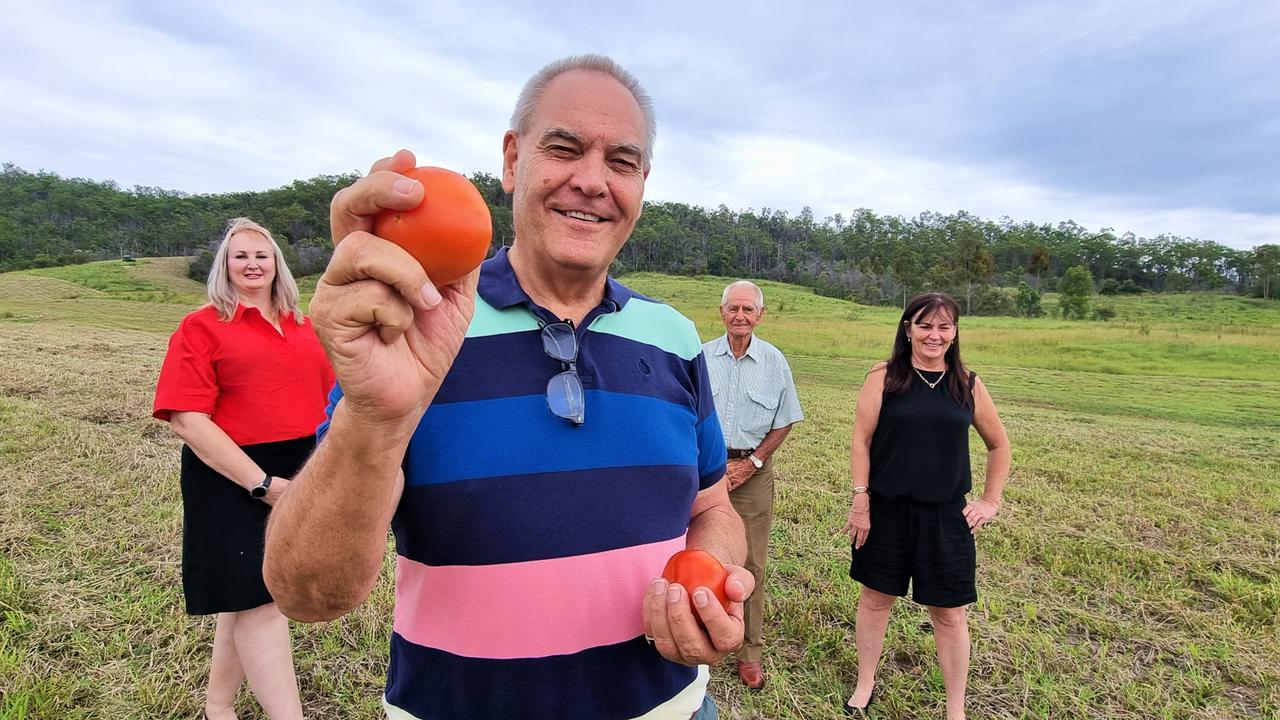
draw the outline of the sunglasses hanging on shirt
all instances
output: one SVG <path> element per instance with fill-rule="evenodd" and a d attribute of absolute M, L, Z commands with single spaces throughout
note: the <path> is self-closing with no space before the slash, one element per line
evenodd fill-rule
<path fill-rule="evenodd" d="M 576 364 L 579 348 L 575 330 L 570 322 L 558 322 L 542 326 L 541 337 L 544 350 L 548 356 L 562 363 L 563 371 L 549 379 L 546 391 L 546 399 L 549 410 L 556 416 L 569 420 L 579 426 L 584 423 L 585 403 L 583 387 L 576 369 Z"/>

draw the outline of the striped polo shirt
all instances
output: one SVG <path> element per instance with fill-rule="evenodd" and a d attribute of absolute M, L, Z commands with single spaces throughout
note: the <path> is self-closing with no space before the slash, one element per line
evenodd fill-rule
<path fill-rule="evenodd" d="M 726 453 L 696 329 L 674 309 L 635 293 L 609 277 L 603 301 L 578 327 L 579 357 L 576 366 L 585 390 L 585 422 L 580 427 L 549 412 L 546 400 L 547 381 L 565 367 L 544 353 L 539 330 L 560 319 L 533 303 L 519 285 L 504 248 L 482 266 L 475 314 L 458 357 L 415 433 L 404 458 L 405 489 L 392 523 L 397 551 L 395 614 L 384 706 L 392 719 L 544 718 L 594 720 L 690 716 L 701 703 L 707 672 L 666 661 L 643 638 L 643 598 L 649 584 L 672 554 L 684 547 L 694 495 L 722 478 Z M 335 388 L 329 414 L 342 392 Z"/>

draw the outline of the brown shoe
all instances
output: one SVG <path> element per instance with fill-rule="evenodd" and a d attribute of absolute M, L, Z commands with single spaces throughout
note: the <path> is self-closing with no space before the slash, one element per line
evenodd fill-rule
<path fill-rule="evenodd" d="M 762 666 L 760 662 L 751 662 L 737 661 L 737 671 L 740 679 L 749 690 L 759 690 L 765 685 L 765 677 Z"/>

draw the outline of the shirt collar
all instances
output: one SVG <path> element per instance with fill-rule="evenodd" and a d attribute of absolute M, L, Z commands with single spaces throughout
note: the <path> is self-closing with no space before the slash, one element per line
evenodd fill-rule
<path fill-rule="evenodd" d="M 519 283 L 509 259 L 508 247 L 501 247 L 494 256 L 483 263 L 477 289 L 477 294 L 491 306 L 499 310 L 521 304 L 536 305 Z M 602 304 L 609 306 L 610 311 L 620 311 L 635 293 L 610 276 L 606 276 L 606 285 Z"/>
<path fill-rule="evenodd" d="M 717 344 L 713 349 L 713 355 L 720 355 L 727 354 L 733 357 L 730 346 L 727 333 L 718 338 Z M 753 333 L 751 341 L 743 357 L 750 357 L 759 362 L 758 344 L 756 339 Z"/>
<path fill-rule="evenodd" d="M 259 317 L 263 317 L 260 311 L 256 308 L 252 308 L 242 304 L 238 303 L 231 319 L 232 323 L 239 323 L 247 311 L 251 310 L 259 315 Z M 281 314 L 280 319 L 282 328 L 286 322 L 293 320 L 293 313 Z"/>

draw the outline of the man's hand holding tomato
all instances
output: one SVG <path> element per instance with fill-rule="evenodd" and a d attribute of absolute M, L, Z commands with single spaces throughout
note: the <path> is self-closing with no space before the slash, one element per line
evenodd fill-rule
<path fill-rule="evenodd" d="M 646 637 L 651 638 L 656 649 L 669 660 L 686 665 L 715 664 L 741 647 L 744 639 L 743 603 L 754 589 L 754 576 L 743 567 L 729 563 L 723 563 L 728 576 L 724 583 L 724 591 L 730 603 L 728 611 L 723 608 L 711 589 L 704 586 L 688 588 L 659 577 L 651 582 L 644 601 L 644 625 Z"/>
<path fill-rule="evenodd" d="M 377 425 L 401 426 L 410 433 L 430 402 L 457 355 L 473 313 L 478 270 L 448 286 L 437 288 L 408 251 L 371 233 L 375 217 L 381 210 L 408 210 L 417 206 L 425 197 L 422 184 L 398 174 L 417 165 L 413 153 L 403 149 L 391 157 L 376 161 L 367 175 L 335 195 L 331 207 L 331 227 L 336 253 L 318 284 L 310 308 L 313 324 L 327 351 L 343 392 L 346 409 Z"/>
<path fill-rule="evenodd" d="M 310 304 L 311 320 L 345 395 L 334 412 L 329 433 L 270 515 L 263 575 L 284 614 L 310 622 L 335 618 L 361 603 L 377 581 L 385 552 L 386 534 L 404 483 L 400 465 L 407 443 L 457 356 L 473 314 L 479 271 L 438 289 L 408 251 L 371 233 L 375 217 L 383 210 L 407 211 L 419 206 L 427 191 L 422 184 L 398 174 L 416 165 L 414 154 L 404 149 L 373 164 L 369 174 L 336 194 L 331 204 L 331 227 L 336 249 Z M 321 556 L 310 550 L 322 539 L 338 548 Z M 319 472 L 323 482 L 308 480 Z"/>

